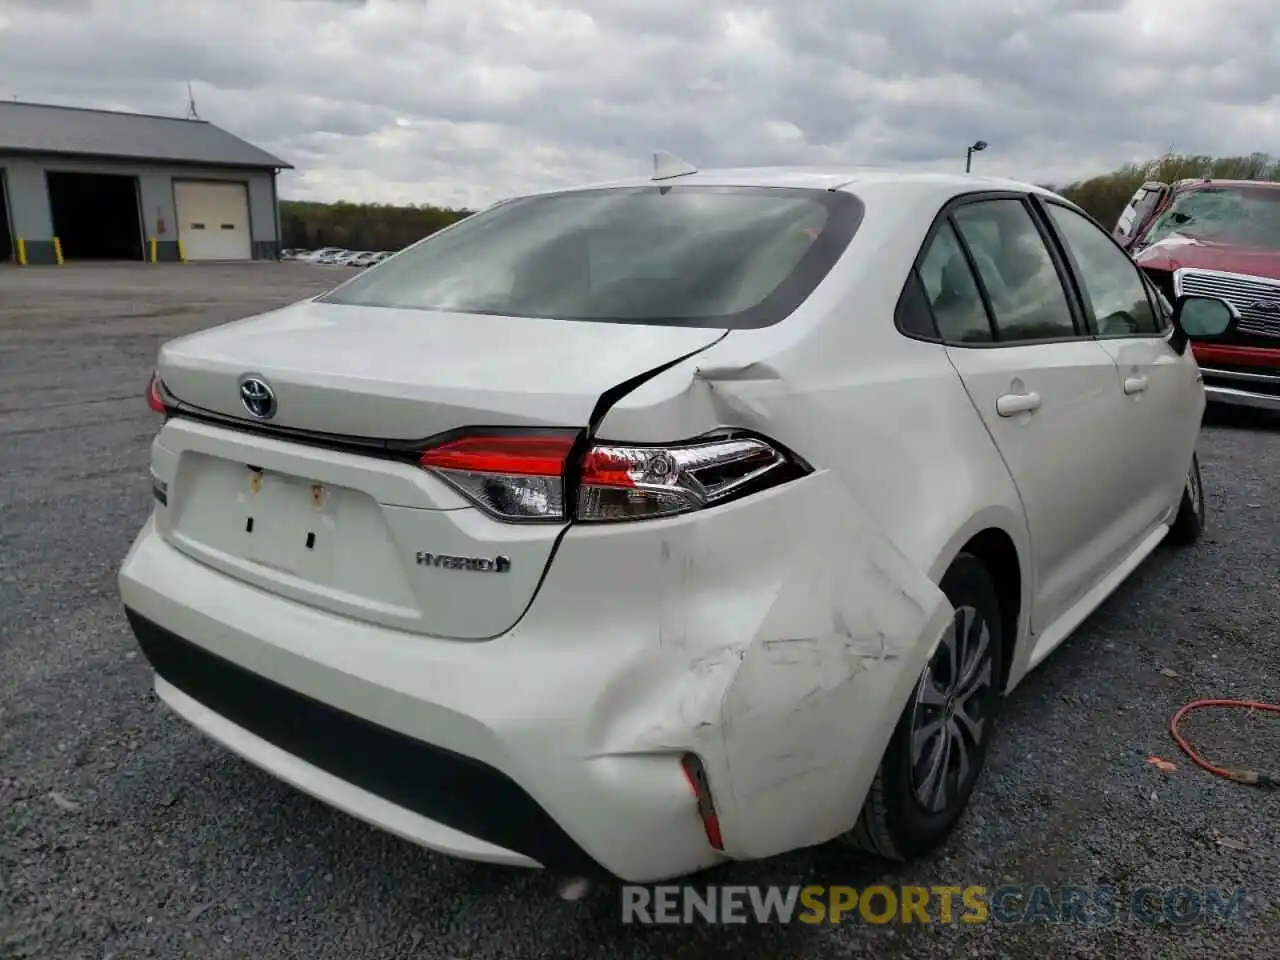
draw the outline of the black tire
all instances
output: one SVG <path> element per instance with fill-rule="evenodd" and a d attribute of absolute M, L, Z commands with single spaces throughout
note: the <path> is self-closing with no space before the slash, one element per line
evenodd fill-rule
<path fill-rule="evenodd" d="M 1197 456 L 1193 453 L 1192 461 L 1182 495 L 1178 511 L 1167 538 L 1168 542 L 1175 546 L 1187 546 L 1196 542 L 1201 536 L 1207 524 L 1207 512 L 1201 475 Z"/>
<path fill-rule="evenodd" d="M 998 595 L 986 566 L 973 555 L 959 554 L 939 585 L 962 621 L 964 609 L 974 610 L 977 620 L 987 628 L 989 639 L 976 668 L 980 674 L 989 671 L 990 683 L 969 697 L 982 721 L 979 735 L 968 751 L 969 772 L 961 778 L 958 766 L 946 774 L 952 785 L 945 800 L 933 810 L 917 795 L 922 763 L 912 763 L 912 735 L 919 718 L 939 715 L 945 732 L 953 698 L 947 697 L 947 707 L 917 706 L 926 676 L 933 679 L 948 672 L 950 658 L 947 646 L 941 643 L 903 711 L 864 804 L 857 825 L 841 839 L 869 853 L 891 860 L 909 860 L 932 852 L 944 842 L 963 813 L 983 765 L 1001 699 L 1003 639 Z M 943 737 L 938 738 L 935 749 L 941 750 Z"/>

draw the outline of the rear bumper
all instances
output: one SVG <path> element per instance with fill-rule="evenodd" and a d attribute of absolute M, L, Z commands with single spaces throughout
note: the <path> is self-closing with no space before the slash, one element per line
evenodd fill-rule
<path fill-rule="evenodd" d="M 193 559 L 166 540 L 148 520 L 118 575 L 121 596 L 165 701 L 203 731 L 262 768 L 342 810 L 429 848 L 470 859 L 651 882 L 692 873 L 726 859 L 755 859 L 826 841 L 852 827 L 898 715 L 952 613 L 938 587 L 907 562 L 848 501 L 847 491 L 828 474 L 820 473 L 772 492 L 701 514 L 636 524 L 570 528 L 526 616 L 507 633 L 491 641 L 447 641 L 348 618 L 262 590 Z M 680 760 L 695 753 L 706 770 L 724 848 L 713 849 Z"/>
<path fill-rule="evenodd" d="M 600 756 L 588 747 L 590 702 L 604 674 L 624 669 L 630 651 L 620 651 L 609 664 L 600 656 L 565 656 L 566 650 L 547 649 L 543 670 L 532 663 L 530 646 L 505 639 L 482 643 L 435 640 L 345 618 L 266 593 L 193 560 L 167 542 L 148 521 L 118 575 L 121 597 L 139 644 L 156 672 L 157 694 L 189 722 L 245 759 L 326 803 L 427 848 L 466 859 L 641 881 L 694 872 L 723 858 L 709 845 L 677 753 L 651 751 L 639 756 Z"/>
<path fill-rule="evenodd" d="M 1204 378 L 1206 398 L 1209 402 L 1275 412 L 1280 412 L 1280 373 L 1265 371 L 1228 370 L 1202 366 L 1201 371 Z"/>
<path fill-rule="evenodd" d="M 126 608 L 127 617 L 143 651 L 155 671 L 157 694 L 174 710 L 233 751 L 292 784 L 345 810 L 444 852 L 468 858 L 520 866 L 544 865 L 573 874 L 597 874 L 603 870 L 511 779 L 490 766 L 367 721 L 264 678 L 190 642 Z"/>

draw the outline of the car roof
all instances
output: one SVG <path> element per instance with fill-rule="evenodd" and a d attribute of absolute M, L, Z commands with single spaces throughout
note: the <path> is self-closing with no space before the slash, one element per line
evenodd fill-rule
<path fill-rule="evenodd" d="M 825 167 L 774 166 L 703 170 L 670 178 L 635 177 L 534 192 L 530 196 L 572 192 L 579 190 L 671 185 L 773 187 L 839 190 L 856 193 L 865 199 L 878 195 L 918 198 L 929 195 L 942 199 L 952 196 L 981 191 L 1012 191 L 1057 196 L 1039 185 L 1008 179 L 971 174 L 905 170 L 886 167 L 865 167 L 847 166 Z"/>

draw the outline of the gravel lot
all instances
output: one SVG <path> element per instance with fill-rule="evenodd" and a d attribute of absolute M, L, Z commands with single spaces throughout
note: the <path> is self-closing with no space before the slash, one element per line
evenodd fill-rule
<path fill-rule="evenodd" d="M 1124 896 L 1141 885 L 1249 888 L 1242 917 L 1228 924 L 1152 925 L 1121 918 L 1109 925 L 1058 924 L 633 927 L 621 924 L 616 892 L 601 888 L 576 906 L 555 899 L 550 877 L 447 860 L 380 833 L 291 790 L 205 740 L 159 705 L 116 598 L 115 570 L 151 506 L 146 477 L 148 446 L 157 425 L 142 398 L 156 349 L 168 337 L 313 295 L 349 273 L 292 263 L 207 266 L 94 266 L 0 271 L 0 958 L 303 957 L 312 960 L 408 957 L 845 957 L 1137 957 L 1280 956 L 1280 792 L 1267 795 L 1193 770 L 1168 738 L 1167 719 L 1181 703 L 1200 696 L 1278 699 L 1280 690 L 1280 428 L 1258 421 L 1206 425 L 1201 453 L 1213 525 L 1206 540 L 1188 552 L 1162 550 L 1011 698 L 980 794 L 948 850 L 931 861 L 897 869 L 827 850 L 718 871 L 699 883 L 866 883 L 1115 885 Z M 1280 770 L 1280 721 L 1244 715 L 1195 718 L 1188 731 L 1219 759 Z M 1168 775 L 1145 763 L 1153 753 L 1178 764 Z"/>

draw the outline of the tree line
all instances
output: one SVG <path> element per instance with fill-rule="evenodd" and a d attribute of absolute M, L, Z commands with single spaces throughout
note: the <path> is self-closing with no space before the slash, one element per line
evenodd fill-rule
<path fill-rule="evenodd" d="M 432 206 L 428 204 L 401 206 L 347 202 L 325 203 L 284 200 L 280 204 L 282 247 L 312 249 L 330 246 L 354 250 L 387 251 L 398 250 L 469 215 L 473 211 Z"/>
<path fill-rule="evenodd" d="M 284 247 L 314 249 L 327 246 L 364 250 L 397 250 L 469 215 L 474 211 L 422 204 L 410 206 L 340 202 L 330 203 L 283 201 L 280 208 Z M 1130 198 L 1145 181 L 1167 182 L 1202 177 L 1280 181 L 1280 161 L 1264 153 L 1225 157 L 1169 153 L 1144 163 L 1131 163 L 1101 175 L 1059 186 L 1045 185 L 1079 205 L 1110 229 Z"/>

